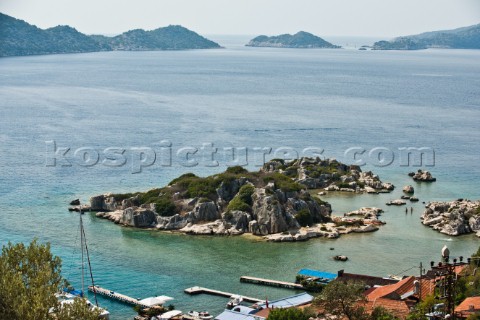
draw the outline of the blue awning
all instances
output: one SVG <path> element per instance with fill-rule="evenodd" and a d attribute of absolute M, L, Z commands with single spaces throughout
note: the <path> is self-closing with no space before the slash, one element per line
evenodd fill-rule
<path fill-rule="evenodd" d="M 329 282 L 337 278 L 337 274 L 308 269 L 302 269 L 297 273 L 300 275 L 311 277 L 315 277 L 319 278 L 322 282 Z"/>

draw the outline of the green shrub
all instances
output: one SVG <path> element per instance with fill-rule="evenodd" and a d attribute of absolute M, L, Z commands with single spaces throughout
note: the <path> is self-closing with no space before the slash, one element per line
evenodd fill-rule
<path fill-rule="evenodd" d="M 233 218 L 233 214 L 229 211 L 228 211 L 224 213 L 224 217 L 222 217 L 226 220 L 231 220 Z"/>
<path fill-rule="evenodd" d="M 234 166 L 232 167 L 228 167 L 226 171 L 226 173 L 237 174 L 241 174 L 248 173 L 248 170 L 247 170 L 241 166 Z"/>
<path fill-rule="evenodd" d="M 307 209 L 301 209 L 303 210 L 299 210 L 294 216 L 297 221 L 302 227 L 311 226 L 314 224 L 314 221 L 312 216 L 309 210 Z"/>
<path fill-rule="evenodd" d="M 186 173 L 172 180 L 169 184 L 169 185 L 173 185 L 181 182 L 188 179 L 192 178 L 196 178 L 197 176 L 195 174 L 191 173 Z"/>
<path fill-rule="evenodd" d="M 227 211 L 241 211 L 250 212 L 251 210 L 251 206 L 242 201 L 240 198 L 236 197 L 230 201 L 227 207 Z"/>
<path fill-rule="evenodd" d="M 248 184 L 245 184 L 240 188 L 238 193 L 237 194 L 229 203 L 227 207 L 227 211 L 235 211 L 235 210 L 247 212 L 251 212 L 251 207 L 253 203 L 252 195 L 255 189 L 252 185 Z"/>
<path fill-rule="evenodd" d="M 336 184 L 339 188 L 351 188 L 351 187 L 348 183 L 344 183 L 340 182 Z"/>
<path fill-rule="evenodd" d="M 321 206 L 324 205 L 328 205 L 329 203 L 323 200 L 322 200 L 318 197 L 314 196 L 313 198 L 317 204 Z"/>
<path fill-rule="evenodd" d="M 128 199 L 134 197 L 140 193 L 126 193 L 124 194 L 113 194 L 110 196 L 114 197 L 117 202 L 122 202 L 123 200 Z"/>
<path fill-rule="evenodd" d="M 142 204 L 149 203 L 153 202 L 154 200 L 155 199 L 159 197 L 160 193 L 164 190 L 157 188 L 148 191 L 144 193 L 140 193 L 139 195 L 139 199 Z"/>
<path fill-rule="evenodd" d="M 244 202 L 249 205 L 253 205 L 252 196 L 255 190 L 254 186 L 253 186 L 249 184 L 245 184 L 240 188 L 238 193 L 237 193 L 236 197 L 238 197 Z"/>
<path fill-rule="evenodd" d="M 306 188 L 302 185 L 294 181 L 290 178 L 282 174 L 278 173 L 275 173 L 277 172 L 266 175 L 263 179 L 264 183 L 274 182 L 276 188 L 281 190 L 285 192 L 290 192 L 299 191 Z"/>
<path fill-rule="evenodd" d="M 169 196 L 164 196 L 156 199 L 151 199 L 155 201 L 150 202 L 155 205 L 155 211 L 161 216 L 166 216 L 166 217 L 175 215 L 177 213 L 177 209 L 175 204 L 171 199 Z"/>
<path fill-rule="evenodd" d="M 287 167 L 284 172 L 285 175 L 291 178 L 295 178 L 296 177 L 298 173 L 298 169 L 294 167 Z"/>

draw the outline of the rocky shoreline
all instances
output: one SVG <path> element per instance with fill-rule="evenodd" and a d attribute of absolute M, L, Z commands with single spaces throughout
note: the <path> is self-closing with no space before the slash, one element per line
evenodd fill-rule
<path fill-rule="evenodd" d="M 307 158 L 303 158 L 290 162 L 276 159 L 269 162 L 258 172 L 249 172 L 240 167 L 231 167 L 224 173 L 204 178 L 197 177 L 192 174 L 186 174 L 172 181 L 167 187 L 131 194 L 105 194 L 92 197 L 89 206 L 83 206 L 81 210 L 97 212 L 96 216 L 124 226 L 179 232 L 196 235 L 237 235 L 248 233 L 274 242 L 303 241 L 317 237 L 337 238 L 342 234 L 354 232 L 370 232 L 378 230 L 378 226 L 384 224 L 377 219 L 383 210 L 376 208 L 362 208 L 356 211 L 347 213 L 342 217 L 333 217 L 330 204 L 311 194 L 310 189 L 325 188 L 325 190 L 348 189 L 354 192 L 367 192 L 368 188 L 385 192 L 394 189 L 393 185 L 381 182 L 378 176 L 370 172 L 361 172 L 360 167 L 344 165 L 332 159 L 326 160 Z M 69 210 L 78 211 L 81 207 L 73 206 Z"/>
<path fill-rule="evenodd" d="M 444 234 L 452 236 L 456 236 L 464 234 L 475 233 L 480 238 L 480 200 L 473 201 L 464 199 L 458 199 L 458 200 L 447 202 L 442 202 L 438 201 L 428 203 L 424 212 L 421 218 L 422 223 Z"/>

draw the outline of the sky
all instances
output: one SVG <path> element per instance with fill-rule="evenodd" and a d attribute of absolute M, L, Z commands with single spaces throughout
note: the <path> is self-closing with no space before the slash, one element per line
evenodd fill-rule
<path fill-rule="evenodd" d="M 392 37 L 415 34 L 428 31 L 451 29 L 480 23 L 480 0 L 294 0 L 121 0 L 0 0 L 0 12 L 13 16 L 43 28 L 59 25 L 69 25 L 86 34 L 99 34 L 114 35 L 129 30 L 139 28 L 150 30 L 173 24 L 179 24 L 204 35 L 219 35 L 223 34 L 242 35 L 273 35 L 285 33 L 294 33 L 301 30 L 313 33 L 320 36 L 341 36 Z"/>

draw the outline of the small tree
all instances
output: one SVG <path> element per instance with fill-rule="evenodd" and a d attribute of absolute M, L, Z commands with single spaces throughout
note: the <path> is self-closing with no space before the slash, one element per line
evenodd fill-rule
<path fill-rule="evenodd" d="M 315 299 L 314 303 L 324 309 L 326 314 L 331 316 L 336 319 L 346 317 L 350 320 L 360 320 L 367 319 L 368 316 L 363 307 L 358 305 L 358 302 L 365 301 L 364 290 L 364 283 L 352 282 L 332 281 L 323 289 L 322 294 Z"/>
<path fill-rule="evenodd" d="M 370 316 L 370 319 L 373 320 L 395 320 L 399 318 L 397 317 L 389 311 L 383 307 L 382 306 L 379 306 L 375 307 Z"/>
<path fill-rule="evenodd" d="M 58 319 L 50 311 L 60 312 L 62 316 L 61 320 L 80 319 L 90 320 L 89 315 L 99 315 L 87 307 L 83 300 L 74 303 L 63 312 L 55 295 L 59 290 L 63 282 L 61 274 L 61 259 L 51 253 L 49 244 L 41 245 L 35 239 L 27 246 L 21 243 L 13 245 L 12 243 L 2 247 L 0 258 L 0 319 L 16 320 L 25 319 L 45 320 L 50 319 Z"/>
<path fill-rule="evenodd" d="M 49 309 L 53 307 L 58 303 L 57 299 L 54 295 L 58 290 L 62 281 L 61 272 L 61 261 L 59 257 L 54 257 L 50 251 L 50 244 L 40 245 L 35 239 L 28 247 L 21 243 L 14 245 L 10 243 L 2 248 L 2 253 L 0 257 L 0 319 L 48 319 Z"/>
<path fill-rule="evenodd" d="M 417 304 L 407 317 L 407 320 L 423 320 L 426 318 L 425 314 L 429 312 L 433 307 L 438 302 L 433 295 L 431 295 L 426 297 L 423 301 Z"/>
<path fill-rule="evenodd" d="M 268 320 L 307 320 L 311 317 L 315 317 L 315 314 L 314 314 L 308 310 L 304 310 L 296 308 L 279 308 L 277 309 L 273 309 L 270 313 L 267 319 Z"/>

